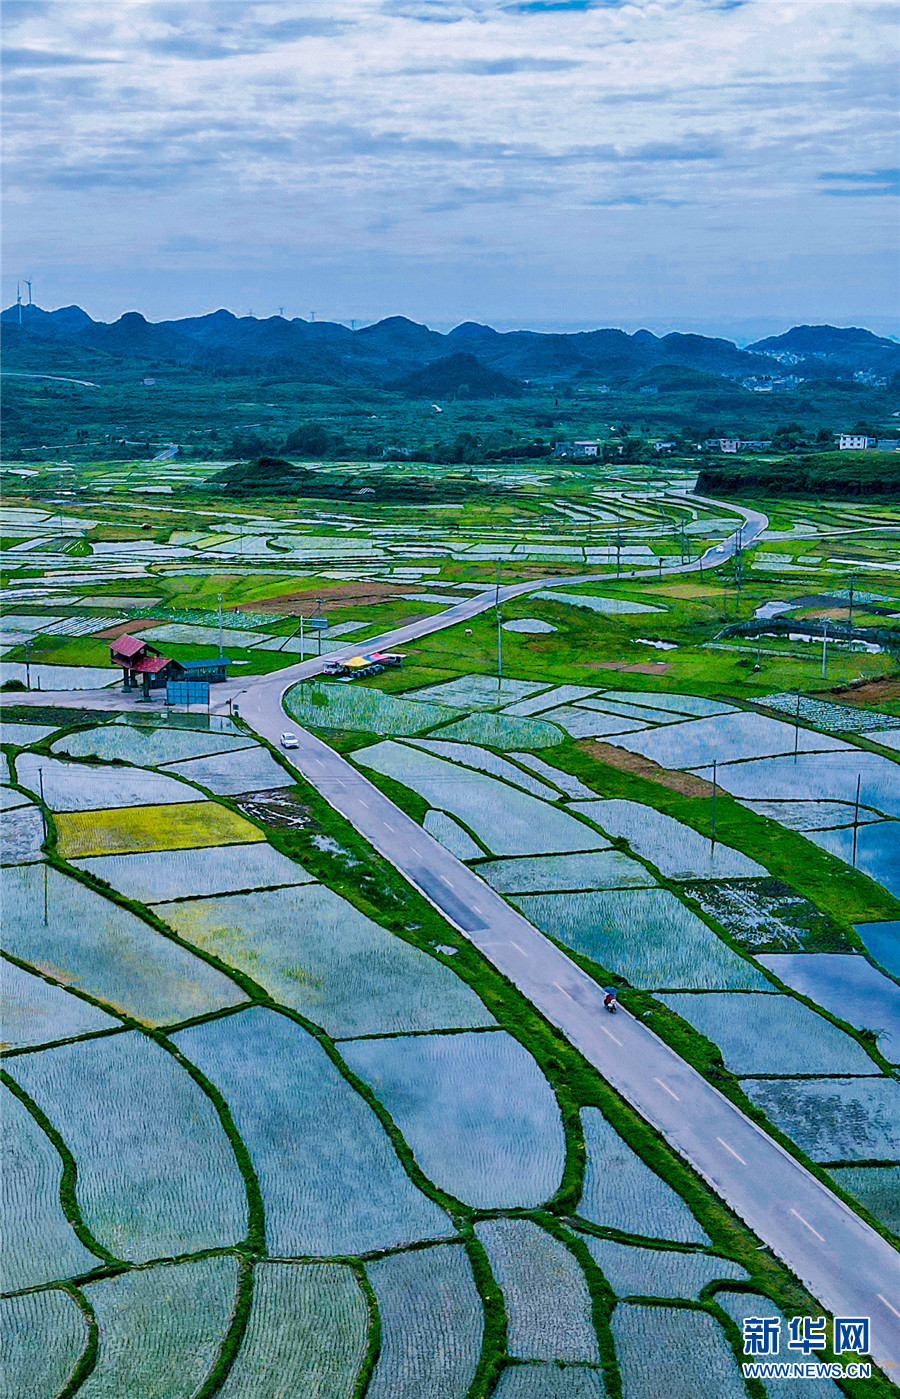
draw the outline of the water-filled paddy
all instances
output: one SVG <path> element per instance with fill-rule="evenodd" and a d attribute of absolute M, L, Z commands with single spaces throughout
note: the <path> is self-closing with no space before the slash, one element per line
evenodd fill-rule
<path fill-rule="evenodd" d="M 381 1322 L 381 1349 L 366 1399 L 467 1399 L 481 1352 L 484 1323 L 483 1307 L 464 1247 L 451 1244 L 387 1256 L 366 1265 L 366 1272 L 375 1293 Z"/>
<path fill-rule="evenodd" d="M 460 860 L 480 859 L 484 852 L 460 825 L 444 812 L 430 809 L 426 814 L 423 823 L 423 828 Z"/>
<path fill-rule="evenodd" d="M 896 1233 L 900 1233 L 900 1166 L 859 1166 L 857 1167 L 831 1168 L 829 1172 L 836 1182 L 863 1204 L 875 1218 Z"/>
<path fill-rule="evenodd" d="M 563 705 L 567 705 L 596 693 L 593 688 L 577 685 L 562 685 L 546 690 L 534 697 L 518 701 L 506 707 L 504 713 L 513 716 L 530 716 Z"/>
<path fill-rule="evenodd" d="M 289 859 L 264 841 L 243 846 L 210 846 L 198 849 L 158 851 L 127 855 L 114 855 L 74 861 L 77 866 L 109 884 L 128 898 L 150 903 L 310 882 L 313 878 L 297 862 Z"/>
<path fill-rule="evenodd" d="M 24 747 L 39 741 L 55 731 L 58 725 L 52 725 L 3 721 L 0 724 L 0 743 Z"/>
<path fill-rule="evenodd" d="M 842 740 L 823 735 L 754 713 L 735 712 L 666 726 L 618 740 L 616 744 L 668 768 L 689 768 L 699 764 L 724 763 L 763 758 L 780 754 L 793 754 L 796 742 L 799 753 L 846 750 L 851 747 Z"/>
<path fill-rule="evenodd" d="M 463 769 L 431 754 L 387 741 L 356 752 L 353 758 L 364 767 L 370 767 L 411 787 L 433 806 L 459 818 L 494 853 L 500 855 L 555 853 L 596 848 L 597 835 L 567 813 L 491 777 L 474 771 Z"/>
<path fill-rule="evenodd" d="M 894 976 L 900 977 L 900 920 L 888 920 L 855 925 L 855 930 L 866 948 L 875 960 Z"/>
<path fill-rule="evenodd" d="M 5 1047 L 31 1046 L 117 1027 L 120 1023 L 98 1008 L 36 975 L 5 961 L 0 966 L 3 995 L 3 1038 Z"/>
<path fill-rule="evenodd" d="M 167 775 L 128 767 L 95 766 L 74 762 L 67 762 L 25 752 L 16 759 L 16 774 L 21 786 L 39 796 L 42 782 L 44 798 L 51 811 L 68 812 L 203 800 L 202 794 Z"/>
<path fill-rule="evenodd" d="M 858 1043 L 832 1023 L 795 999 L 787 995 L 705 994 L 666 994 L 659 998 L 721 1049 L 725 1065 L 738 1074 L 877 1074 L 879 1068 Z"/>
<path fill-rule="evenodd" d="M 31 1395 L 36 1399 L 51 1399 L 63 1390 L 88 1342 L 87 1323 L 75 1301 L 61 1290 L 52 1289 L 34 1293 L 28 1293 L 0 1300 L 0 1337 L 4 1358 L 1 1393 L 5 1399 L 14 1399 L 18 1396 Z"/>
<path fill-rule="evenodd" d="M 746 1391 L 733 1351 L 719 1324 L 708 1314 L 700 1311 L 624 1303 L 615 1308 L 611 1321 L 612 1333 L 623 1386 L 623 1399 L 649 1399 L 662 1394 L 669 1399 L 694 1399 L 703 1394 L 715 1394 L 717 1399 L 745 1399 Z"/>
<path fill-rule="evenodd" d="M 473 744 L 443 741 L 436 739 L 421 739 L 414 741 L 413 746 L 459 764 L 500 778 L 542 799 L 552 801 L 558 800 L 558 793 L 530 774 L 524 773 L 514 764 L 488 750 Z"/>
<path fill-rule="evenodd" d="M 644 866 L 617 851 L 601 850 L 594 853 L 529 857 L 484 862 L 477 867 L 477 873 L 501 893 L 530 893 L 535 892 L 595 890 L 622 887 L 653 887 L 657 882 Z"/>
<path fill-rule="evenodd" d="M 355 1383 L 365 1354 L 369 1320 L 367 1302 L 353 1271 L 346 1265 L 261 1261 L 255 1265 L 252 1304 L 247 1328 L 236 1359 L 220 1392 L 222 1399 L 272 1399 L 275 1395 L 320 1396 L 324 1399 L 352 1399 Z"/>
<path fill-rule="evenodd" d="M 513 901 L 530 921 L 562 943 L 630 981 L 632 985 L 648 988 L 667 986 L 692 988 L 765 989 L 769 984 L 759 971 L 725 944 L 667 889 L 566 893 L 551 893 L 516 897 Z"/>
<path fill-rule="evenodd" d="M 502 1291 L 507 1318 L 507 1344 L 510 1355 L 522 1359 L 553 1360 L 599 1364 L 600 1354 L 592 1322 L 591 1299 L 582 1270 L 570 1249 L 530 1220 L 501 1218 L 475 1224 L 476 1235 L 487 1253 L 491 1270 Z"/>
<path fill-rule="evenodd" d="M 44 839 L 44 826 L 42 814 L 38 807 L 29 804 L 5 811 L 0 828 L 0 861 L 4 865 L 16 865 L 40 860 L 42 856 L 42 846 Z"/>
<path fill-rule="evenodd" d="M 689 826 L 650 806 L 628 800 L 612 799 L 572 804 L 572 808 L 592 820 L 609 834 L 627 840 L 633 850 L 650 861 L 666 876 L 673 879 L 709 879 L 762 877 L 767 873 L 765 868 L 733 848 L 711 840 Z"/>
<path fill-rule="evenodd" d="M 436 731 L 437 737 L 469 743 L 486 744 L 506 751 L 514 747 L 533 748 L 545 748 L 562 742 L 564 737 L 559 728 L 541 719 L 515 717 L 505 713 L 477 712 Z"/>
<path fill-rule="evenodd" d="M 806 799 L 855 803 L 858 777 L 860 777 L 860 804 L 874 808 L 889 816 L 900 816 L 900 765 L 883 756 L 859 749 L 829 753 L 800 753 L 798 757 L 786 756 L 720 765 L 717 773 L 719 785 L 737 798 L 781 800 Z M 693 769 L 709 781 L 712 775 L 711 765 Z"/>
<path fill-rule="evenodd" d="M 101 1260 L 85 1248 L 64 1216 L 60 1203 L 61 1158 L 30 1112 L 7 1087 L 1 1087 L 4 1146 L 4 1167 L 0 1175 L 4 1225 L 0 1241 L 0 1274 L 3 1289 L 8 1291 L 41 1285 L 56 1278 L 86 1272 L 100 1265 Z"/>
<path fill-rule="evenodd" d="M 244 998 L 238 987 L 221 973 L 153 929 L 136 916 L 54 869 L 35 864 L 3 870 L 4 945 L 8 952 L 64 984 L 71 984 L 147 1024 L 170 1023 L 239 1002 Z"/>
<path fill-rule="evenodd" d="M 871 965 L 864 957 L 850 954 L 818 953 L 814 954 L 762 954 L 757 958 L 786 984 L 856 1028 L 873 1030 L 879 1035 L 879 1048 L 889 1062 L 900 1062 L 900 986 Z"/>
<path fill-rule="evenodd" d="M 854 830 L 849 827 L 805 832 L 807 839 L 847 863 L 853 865 L 900 899 L 900 820 L 889 820 L 859 826 L 856 832 L 855 851 L 854 856 Z"/>
<path fill-rule="evenodd" d="M 796 1079 L 744 1080 L 743 1087 L 749 1098 L 767 1114 L 775 1124 L 815 1161 L 900 1161 L 900 1085 L 893 1078 L 823 1078 L 819 1079 Z"/>
<path fill-rule="evenodd" d="M 496 675 L 474 674 L 408 692 L 406 698 L 417 702 L 424 701 L 437 704 L 456 706 L 464 709 L 493 708 L 502 704 L 510 705 L 548 688 L 545 684 L 503 678 L 499 685 Z"/>
<path fill-rule="evenodd" d="M 748 1275 L 742 1267 L 727 1259 L 701 1253 L 687 1253 L 645 1248 L 585 1235 L 584 1242 L 614 1292 L 620 1297 L 637 1296 L 674 1298 L 686 1300 L 696 1300 L 702 1287 L 717 1279 L 747 1280 Z"/>
<path fill-rule="evenodd" d="M 316 680 L 295 685 L 286 695 L 286 709 L 299 724 L 317 727 L 391 735 L 410 735 L 459 716 L 459 709 L 440 704 L 418 703 L 358 684 L 329 683 Z"/>
<path fill-rule="evenodd" d="M 454 1233 L 450 1218 L 411 1183 L 377 1117 L 341 1074 L 316 1040 L 286 1016 L 256 1008 L 181 1031 L 174 1038 L 180 1049 L 214 1082 L 226 1099 L 239 1132 L 250 1153 L 262 1190 L 268 1249 L 274 1256 L 346 1256 Z"/>
<path fill-rule="evenodd" d="M 239 748 L 229 752 L 215 753 L 170 765 L 167 770 L 222 796 L 295 785 L 295 777 L 287 771 L 261 746 Z"/>
<path fill-rule="evenodd" d="M 585 1107 L 581 1113 L 585 1145 L 585 1169 L 583 1191 L 576 1211 L 584 1220 L 635 1235 L 668 1239 L 675 1242 L 707 1244 L 708 1237 L 682 1198 L 634 1153 L 597 1108 Z"/>
<path fill-rule="evenodd" d="M 581 707 L 570 705 L 547 711 L 543 716 L 545 720 L 560 726 L 571 738 L 598 737 L 626 733 L 644 728 L 644 724 L 636 720 Z"/>
<path fill-rule="evenodd" d="M 295 1009 L 336 1036 L 492 1025 L 495 1021 L 474 992 L 442 963 L 382 928 L 333 891 L 318 883 L 248 894 L 159 905 L 158 914 L 186 940 L 250 975 L 278 1001 Z"/>
<path fill-rule="evenodd" d="M 564 1162 L 565 1144 L 559 1109 L 549 1084 L 530 1055 L 517 1040 L 503 1032 L 468 1032 L 460 1034 L 360 1040 L 341 1044 L 340 1049 L 351 1068 L 364 1079 L 390 1112 L 426 1176 L 443 1190 L 477 1208 L 532 1206 L 550 1198 L 559 1186 Z"/>
<path fill-rule="evenodd" d="M 183 728 L 169 728 L 112 724 L 92 729 L 76 731 L 59 740 L 53 747 L 53 751 L 75 757 L 95 757 L 110 761 L 117 761 L 148 767 L 250 746 L 252 741 L 249 737 L 242 739 Z"/>
<path fill-rule="evenodd" d="M 130 1032 L 56 1047 L 8 1060 L 10 1075 L 31 1095 L 62 1135 L 78 1164 L 76 1194 L 82 1217 L 95 1238 L 119 1258 L 138 1261 L 235 1244 L 245 1236 L 247 1216 L 245 1189 L 235 1158 L 213 1104 L 175 1058 L 143 1034 Z"/>

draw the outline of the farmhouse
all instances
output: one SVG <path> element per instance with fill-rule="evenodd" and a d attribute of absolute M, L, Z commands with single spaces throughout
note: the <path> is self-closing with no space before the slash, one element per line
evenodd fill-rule
<path fill-rule="evenodd" d="M 123 690 L 128 691 L 141 687 L 147 699 L 151 688 L 158 688 L 172 681 L 199 681 L 216 682 L 226 680 L 230 659 L 224 656 L 180 661 L 162 655 L 158 649 L 137 637 L 125 634 L 110 642 L 110 659 L 112 664 L 123 669 Z"/>

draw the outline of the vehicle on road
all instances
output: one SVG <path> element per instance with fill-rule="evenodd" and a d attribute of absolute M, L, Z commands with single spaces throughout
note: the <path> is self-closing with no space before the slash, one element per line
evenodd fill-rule
<path fill-rule="evenodd" d="M 291 732 L 286 732 L 281 734 L 281 747 L 284 749 L 297 749 L 299 746 L 297 735 Z"/>
<path fill-rule="evenodd" d="M 605 994 L 603 1003 L 606 1010 L 611 1013 L 615 1013 L 617 1009 L 618 1004 L 616 987 L 604 987 Z"/>
<path fill-rule="evenodd" d="M 375 675 L 388 668 L 399 667 L 405 658 L 405 654 L 373 652 L 366 655 L 353 656 L 344 661 L 337 661 L 330 663 L 323 668 L 325 674 L 332 676 L 344 676 L 352 678 Z"/>

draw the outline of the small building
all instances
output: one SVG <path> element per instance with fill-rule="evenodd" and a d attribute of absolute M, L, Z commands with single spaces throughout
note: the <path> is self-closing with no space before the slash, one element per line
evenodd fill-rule
<path fill-rule="evenodd" d="M 864 450 L 876 447 L 877 440 L 866 435 L 849 433 L 841 433 L 838 438 L 838 450 Z"/>
<path fill-rule="evenodd" d="M 173 681 L 221 681 L 227 679 L 227 669 L 230 663 L 229 658 L 222 656 L 185 661 L 178 661 L 161 654 L 158 649 L 138 637 L 125 634 L 110 642 L 110 659 L 112 664 L 122 668 L 124 692 L 142 687 L 144 698 L 149 699 L 151 689 L 162 687 Z"/>
<path fill-rule="evenodd" d="M 900 439 L 881 439 L 877 441 L 877 450 L 882 451 L 896 451 L 900 450 Z"/>
<path fill-rule="evenodd" d="M 599 440 L 576 440 L 573 444 L 572 456 L 576 458 L 595 458 L 599 456 L 602 444 Z"/>

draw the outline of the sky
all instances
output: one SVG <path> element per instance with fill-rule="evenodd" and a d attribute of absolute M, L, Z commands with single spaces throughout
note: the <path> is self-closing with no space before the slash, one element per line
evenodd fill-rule
<path fill-rule="evenodd" d="M 444 330 L 470 319 L 505 329 L 676 328 L 749 340 L 801 322 L 861 325 L 892 335 L 898 330 L 897 9 L 879 0 L 322 0 L 4 0 L 6 134 L 3 305 L 14 302 L 18 278 L 32 277 L 35 301 L 46 307 L 77 303 L 101 320 L 135 309 L 156 320 L 226 308 L 240 314 L 300 316 L 362 324 L 397 313 Z"/>

